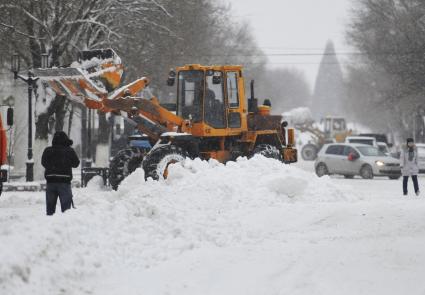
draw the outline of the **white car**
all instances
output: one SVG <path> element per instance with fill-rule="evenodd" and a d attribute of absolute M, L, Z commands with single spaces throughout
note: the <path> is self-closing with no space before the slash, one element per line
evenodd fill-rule
<path fill-rule="evenodd" d="M 377 145 L 380 151 L 389 156 L 391 155 L 390 150 L 388 146 L 385 142 L 377 142 Z"/>
<path fill-rule="evenodd" d="M 385 176 L 391 179 L 399 179 L 401 176 L 401 170 L 399 160 L 386 155 L 376 147 L 362 144 L 343 144 L 333 143 L 324 145 L 319 153 L 315 163 L 315 168 L 316 174 L 320 177 L 327 175 L 342 175 L 346 178 L 352 178 L 357 175 L 358 175 L 365 179 L 371 179 L 375 176 Z"/>
<path fill-rule="evenodd" d="M 376 138 L 372 137 L 360 136 L 350 136 L 346 137 L 345 143 L 358 144 L 362 144 L 378 147 L 378 146 Z"/>
<path fill-rule="evenodd" d="M 425 173 L 425 144 L 421 143 L 417 143 L 416 145 L 418 150 L 418 157 L 419 173 Z"/>

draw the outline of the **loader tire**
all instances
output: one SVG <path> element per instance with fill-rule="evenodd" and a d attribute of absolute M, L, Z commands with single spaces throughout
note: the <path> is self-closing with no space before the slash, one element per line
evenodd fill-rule
<path fill-rule="evenodd" d="M 313 144 L 307 144 L 302 148 L 301 153 L 301 155 L 304 161 L 312 161 L 316 160 L 318 151 L 317 147 Z"/>
<path fill-rule="evenodd" d="M 113 190 L 117 190 L 120 183 L 129 175 L 142 165 L 143 160 L 145 156 L 149 150 L 144 148 L 130 147 L 119 151 L 110 163 L 110 169 L 109 182 Z"/>
<path fill-rule="evenodd" d="M 164 179 L 168 178 L 168 166 L 175 163 L 182 162 L 189 156 L 186 151 L 180 147 L 175 145 L 167 145 L 156 148 L 149 153 L 145 158 L 143 162 L 143 168 L 145 172 L 145 179 L 147 180 L 149 177 L 155 180 Z"/>
<path fill-rule="evenodd" d="M 253 151 L 252 156 L 259 154 L 267 158 L 270 158 L 275 159 L 281 161 L 283 161 L 282 155 L 278 148 L 272 145 L 266 144 L 261 144 L 257 146 L 256 146 L 254 150 Z"/>

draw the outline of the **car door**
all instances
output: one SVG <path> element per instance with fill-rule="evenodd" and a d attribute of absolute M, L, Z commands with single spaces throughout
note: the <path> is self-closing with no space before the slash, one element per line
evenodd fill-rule
<path fill-rule="evenodd" d="M 343 153 L 343 146 L 339 145 L 329 145 L 326 150 L 325 153 L 324 157 L 325 159 L 325 163 L 327 166 L 329 173 L 333 174 L 338 173 L 338 166 L 340 166 L 339 162 L 341 161 L 341 157 Z"/>
<path fill-rule="evenodd" d="M 342 174 L 344 170 L 346 156 L 344 156 L 344 152 L 345 146 L 343 145 L 337 145 L 336 151 L 332 161 L 333 161 L 334 170 L 336 174 Z"/>
<path fill-rule="evenodd" d="M 341 173 L 347 175 L 355 175 L 359 173 L 361 166 L 361 162 L 359 159 L 360 155 L 358 151 L 352 147 L 350 146 L 344 146 L 344 150 L 343 154 L 344 156 L 343 162 L 342 169 Z M 358 156 L 356 160 L 352 161 L 349 160 L 348 157 L 350 153 L 353 153 Z"/>

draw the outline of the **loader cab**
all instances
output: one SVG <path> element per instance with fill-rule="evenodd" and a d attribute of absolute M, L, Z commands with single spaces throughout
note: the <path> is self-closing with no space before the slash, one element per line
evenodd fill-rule
<path fill-rule="evenodd" d="M 323 120 L 324 126 L 324 132 L 329 135 L 332 136 L 336 133 L 340 133 L 345 131 L 347 130 L 346 126 L 346 122 L 344 118 L 328 117 L 327 117 Z"/>
<path fill-rule="evenodd" d="M 241 68 L 237 66 L 210 66 L 190 65 L 179 68 L 174 72 L 170 72 L 167 82 L 169 86 L 176 84 L 177 90 L 177 115 L 187 120 L 191 120 L 194 126 L 194 132 L 202 136 L 227 136 L 232 130 L 240 132 L 246 125 L 246 112 L 242 99 L 244 96 L 243 83 L 241 72 Z"/>
<path fill-rule="evenodd" d="M 334 141 L 339 142 L 344 142 L 346 137 L 351 134 L 351 131 L 347 130 L 347 126 L 345 118 L 339 117 L 334 117 L 328 116 L 321 121 L 324 125 L 325 142 L 332 142 Z"/>

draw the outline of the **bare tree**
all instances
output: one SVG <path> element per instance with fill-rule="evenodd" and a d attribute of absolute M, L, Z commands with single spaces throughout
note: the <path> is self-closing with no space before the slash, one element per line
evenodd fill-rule
<path fill-rule="evenodd" d="M 366 113 L 373 112 L 374 116 L 380 120 L 379 125 L 384 125 L 385 121 L 390 122 L 388 128 L 396 129 L 400 132 L 405 134 L 411 128 L 416 109 L 424 106 L 423 98 L 425 90 L 423 79 L 425 72 L 425 56 L 423 52 L 425 45 L 425 2 L 417 0 L 390 0 L 386 1 L 370 0 L 356 1 L 353 11 L 353 19 L 348 32 L 349 41 L 364 54 L 354 59 L 358 66 L 349 69 L 350 75 L 348 86 L 352 100 L 356 100 L 357 108 L 359 117 L 367 117 Z M 390 116 L 386 116 L 388 110 L 392 112 Z"/>
<path fill-rule="evenodd" d="M 0 5 L 2 13 L 0 17 L 1 39 L 8 42 L 13 50 L 19 53 L 29 67 L 41 67 L 41 53 L 48 53 L 52 65 L 57 66 L 66 64 L 75 59 L 76 53 L 82 50 L 103 47 L 109 47 L 123 39 L 132 31 L 145 29 L 151 26 L 155 26 L 155 22 L 150 20 L 150 17 L 156 14 L 169 15 L 159 1 L 101 0 L 68 1 L 52 0 L 37 1 L 25 0 L 19 0 L 15 1 L 5 0 Z M 51 115 L 55 113 L 57 122 L 63 121 L 63 117 L 57 117 L 64 114 L 63 109 L 65 105 L 60 97 L 56 97 L 52 102 L 52 106 L 62 109 L 45 108 L 50 112 L 38 114 L 36 133 L 36 138 L 47 139 L 47 123 Z M 57 128 L 61 127 L 59 122 Z"/>

